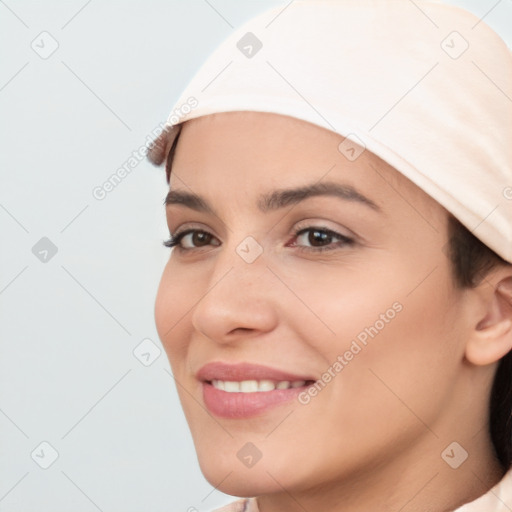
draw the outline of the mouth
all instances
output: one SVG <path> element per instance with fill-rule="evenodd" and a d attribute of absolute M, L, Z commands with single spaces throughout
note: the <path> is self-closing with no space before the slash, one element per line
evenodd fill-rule
<path fill-rule="evenodd" d="M 206 383 L 211 385 L 215 388 L 230 393 L 253 393 L 268 392 L 276 390 L 296 389 L 297 388 L 307 387 L 315 382 L 314 380 L 281 381 L 265 380 L 255 380 L 233 381 L 215 379 L 211 381 L 205 381 Z"/>
<path fill-rule="evenodd" d="M 247 363 L 227 364 L 218 362 L 208 364 L 202 367 L 195 377 L 202 383 L 203 398 L 206 408 L 214 415 L 222 418 L 239 419 L 252 417 L 266 414 L 276 407 L 296 400 L 298 395 L 317 381 L 310 376 L 293 374 L 289 372 L 265 366 Z"/>

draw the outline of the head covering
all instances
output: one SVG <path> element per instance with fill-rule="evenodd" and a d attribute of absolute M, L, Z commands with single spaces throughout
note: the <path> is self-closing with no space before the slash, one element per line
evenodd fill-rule
<path fill-rule="evenodd" d="M 338 133 L 344 138 L 338 149 L 350 160 L 355 160 L 365 147 L 395 168 L 443 206 L 477 237 L 508 262 L 512 262 L 512 54 L 500 37 L 481 20 L 467 11 L 433 0 L 295 0 L 286 6 L 269 9 L 234 31 L 210 56 L 188 85 L 172 109 L 164 131 L 149 155 L 155 163 L 161 163 L 167 155 L 183 122 L 214 113 L 234 111 L 270 112 L 294 117 Z"/>

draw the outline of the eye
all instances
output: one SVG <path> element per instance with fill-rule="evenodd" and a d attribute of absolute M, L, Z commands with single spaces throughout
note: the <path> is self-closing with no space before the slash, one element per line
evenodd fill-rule
<path fill-rule="evenodd" d="M 340 248 L 347 245 L 352 245 L 356 242 L 353 239 L 329 229 L 325 228 L 311 226 L 297 231 L 295 233 L 295 239 L 304 242 L 310 245 L 299 245 L 299 250 L 303 251 L 318 252 Z M 339 241 L 333 245 L 334 240 Z M 295 243 L 291 245 L 297 245 L 296 241 Z"/>
<path fill-rule="evenodd" d="M 214 237 L 209 233 L 203 230 L 189 229 L 173 235 L 168 240 L 164 242 L 165 246 L 170 248 L 177 247 L 182 250 L 190 250 L 209 245 Z M 218 243 L 213 245 L 219 245 Z"/>
<path fill-rule="evenodd" d="M 316 227 L 313 226 L 295 231 L 294 236 L 295 242 L 289 245 L 298 247 L 298 251 L 318 252 L 337 249 L 346 246 L 354 245 L 355 241 L 351 238 L 326 228 Z M 216 239 L 212 234 L 203 230 L 193 229 L 189 229 L 171 236 L 168 240 L 163 243 L 166 247 L 172 248 L 175 247 L 182 251 L 189 251 L 210 245 L 219 246 L 220 242 L 212 243 Z M 297 241 L 303 242 L 298 244 Z"/>

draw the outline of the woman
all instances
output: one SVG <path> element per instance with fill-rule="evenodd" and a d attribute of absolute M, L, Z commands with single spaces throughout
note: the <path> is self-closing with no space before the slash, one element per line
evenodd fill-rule
<path fill-rule="evenodd" d="M 465 11 L 433 1 L 302 0 L 262 14 L 237 31 L 208 59 L 173 109 L 166 128 L 149 153 L 154 164 L 165 163 L 170 190 L 165 204 L 173 251 L 162 276 L 155 307 L 157 329 L 168 356 L 204 476 L 219 490 L 242 499 L 221 510 L 253 512 L 301 511 L 346 512 L 377 511 L 494 512 L 512 509 L 511 359 L 512 339 L 512 100 L 512 58 L 503 41 L 483 23 Z"/>

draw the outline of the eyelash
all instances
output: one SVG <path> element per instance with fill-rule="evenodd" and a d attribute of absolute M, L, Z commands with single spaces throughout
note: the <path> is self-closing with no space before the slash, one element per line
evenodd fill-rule
<path fill-rule="evenodd" d="M 319 252 L 335 250 L 344 246 L 351 246 L 355 244 L 355 240 L 336 232 L 326 228 L 312 226 L 296 230 L 293 235 L 296 238 L 301 235 L 308 232 L 316 232 L 321 233 L 333 238 L 337 238 L 341 241 L 339 246 L 330 249 L 329 246 L 311 247 L 298 246 L 298 251 L 313 252 Z M 163 242 L 163 245 L 169 248 L 177 247 L 178 250 L 185 252 L 195 250 L 201 248 L 184 248 L 180 246 L 182 240 L 187 234 L 201 233 L 212 236 L 214 236 L 206 231 L 198 229 L 189 229 L 171 236 L 168 240 Z"/>

